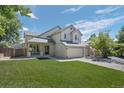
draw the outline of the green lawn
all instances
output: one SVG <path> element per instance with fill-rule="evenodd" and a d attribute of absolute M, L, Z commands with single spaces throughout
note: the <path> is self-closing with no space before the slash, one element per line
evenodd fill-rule
<path fill-rule="evenodd" d="M 45 59 L 33 59 L 35 60 L 16 61 L 6 61 L 0 62 L 0 87 L 41 87 L 39 88 L 44 87 L 46 88 L 51 87 L 60 87 L 58 88 L 69 87 L 73 88 L 76 87 L 112 87 L 124 87 L 124 72 L 119 71 L 102 67 L 86 63 L 76 61 L 70 62 L 57 62 L 53 60 Z"/>

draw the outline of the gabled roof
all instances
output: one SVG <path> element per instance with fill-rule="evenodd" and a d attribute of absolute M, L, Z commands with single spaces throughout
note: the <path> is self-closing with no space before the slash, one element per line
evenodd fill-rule
<path fill-rule="evenodd" d="M 76 31 L 80 34 L 83 35 L 74 25 L 70 25 L 66 27 L 63 29 L 63 31 L 69 28 L 73 28 L 77 30 L 74 31 Z"/>
<path fill-rule="evenodd" d="M 75 31 L 76 31 L 80 34 L 82 35 L 82 33 L 78 30 L 75 28 L 77 27 L 72 26 L 74 25 L 70 25 L 68 26 L 63 29 L 59 26 L 54 27 L 51 29 L 45 32 L 40 34 L 32 32 L 25 32 L 25 35 L 27 35 L 41 38 L 47 38 L 47 37 L 52 35 L 56 33 L 60 33 L 60 32 L 72 27 L 73 28 L 76 29 Z"/>
<path fill-rule="evenodd" d="M 39 34 L 40 33 L 36 33 L 27 31 L 26 33 L 25 31 L 25 35 L 34 36 L 38 36 Z"/>
<path fill-rule="evenodd" d="M 56 32 L 60 32 L 61 28 L 60 26 L 57 26 L 45 32 L 40 34 L 39 36 L 44 37 L 49 36 L 55 33 Z"/>

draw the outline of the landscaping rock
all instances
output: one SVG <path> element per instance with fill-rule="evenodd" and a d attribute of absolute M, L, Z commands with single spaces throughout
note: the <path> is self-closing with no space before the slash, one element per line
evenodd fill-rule
<path fill-rule="evenodd" d="M 96 57 L 92 58 L 92 61 L 104 62 L 108 62 L 111 63 L 112 62 L 111 58 L 107 58 L 99 57 Z"/>

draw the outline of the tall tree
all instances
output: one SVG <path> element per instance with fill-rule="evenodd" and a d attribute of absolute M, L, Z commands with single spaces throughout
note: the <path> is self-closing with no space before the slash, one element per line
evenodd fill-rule
<path fill-rule="evenodd" d="M 19 14 L 23 16 L 29 16 L 26 14 L 31 13 L 30 9 L 23 6 L 17 5 L 19 6 L 15 5 L 11 6 L 13 5 L 1 5 L 0 8 L 0 42 L 3 41 L 1 42 L 5 41 L 4 42 L 12 43 L 16 42 L 19 38 L 19 30 L 21 27 L 22 26 L 18 18 L 17 14 Z"/>
<path fill-rule="evenodd" d="M 88 40 L 88 41 L 91 40 L 91 39 L 96 37 L 96 36 L 95 32 L 94 34 L 92 34 Z"/>
<path fill-rule="evenodd" d="M 118 56 L 124 56 L 124 27 L 123 25 L 120 31 L 119 30 L 117 37 L 116 35 L 117 39 L 116 45 L 115 48 L 116 46 L 116 51 L 118 51 Z"/>
<path fill-rule="evenodd" d="M 100 32 L 98 36 L 94 37 L 93 36 L 90 40 L 90 45 L 94 48 L 99 52 L 101 53 L 103 57 L 107 58 L 111 51 L 113 46 L 113 40 L 109 37 L 108 33 L 102 32 Z"/>
<path fill-rule="evenodd" d="M 117 36 L 118 42 L 120 43 L 124 43 L 124 27 L 123 25 Z"/>

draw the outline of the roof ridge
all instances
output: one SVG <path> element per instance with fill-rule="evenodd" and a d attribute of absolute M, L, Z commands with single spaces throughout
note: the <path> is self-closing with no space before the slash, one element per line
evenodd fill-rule
<path fill-rule="evenodd" d="M 54 29 L 57 28 L 61 29 L 62 28 L 58 25 L 54 27 L 40 34 L 41 35 L 45 34 L 45 33 L 49 32 Z"/>
<path fill-rule="evenodd" d="M 25 30 L 24 35 L 36 36 L 40 35 L 39 34 L 39 33 L 28 31 L 26 31 Z"/>

